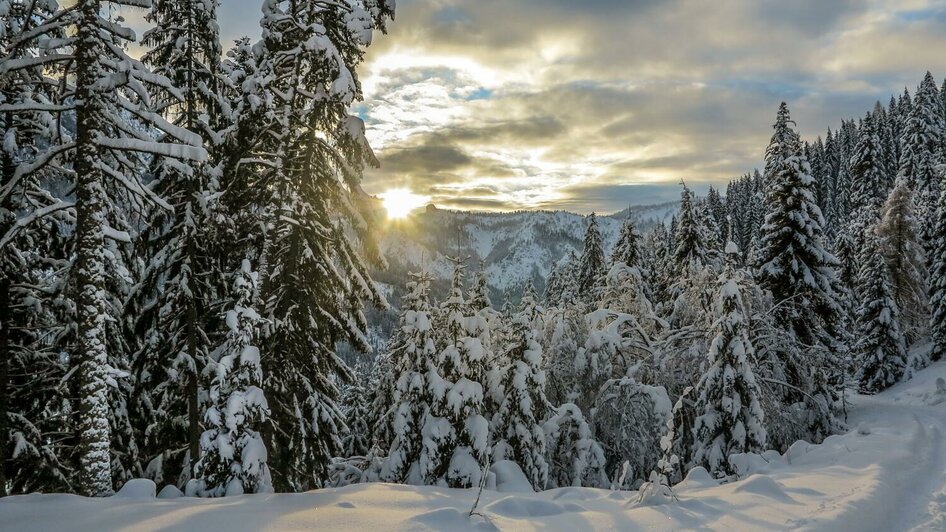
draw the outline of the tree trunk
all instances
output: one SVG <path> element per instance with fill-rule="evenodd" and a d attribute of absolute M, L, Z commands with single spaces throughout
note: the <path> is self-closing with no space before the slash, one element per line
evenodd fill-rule
<path fill-rule="evenodd" d="M 9 366 L 12 355 L 12 350 L 10 346 L 10 335 L 9 331 L 12 319 L 10 285 L 9 279 L 0 271 L 0 497 L 8 495 L 6 474 L 9 444 L 9 419 L 7 415 L 9 408 L 9 395 L 10 391 L 9 376 Z"/>
<path fill-rule="evenodd" d="M 99 0 L 83 0 L 78 7 L 83 17 L 78 29 L 75 57 L 76 77 L 77 122 L 75 171 L 76 177 L 76 265 L 74 279 L 78 290 L 77 307 L 78 342 L 75 362 L 78 366 L 79 394 L 79 429 L 80 491 L 89 496 L 103 496 L 111 493 L 110 436 L 107 378 L 106 322 L 104 234 L 106 203 L 102 173 L 94 165 L 100 154 L 95 139 L 100 132 L 102 97 L 95 89 L 100 51 L 97 23 L 100 6 Z"/>
<path fill-rule="evenodd" d="M 199 371 L 196 353 L 197 345 L 197 314 L 195 303 L 191 299 L 187 313 L 187 338 L 188 350 L 191 357 L 193 366 L 189 372 L 186 390 L 188 410 L 188 444 L 190 459 L 190 478 L 197 478 L 196 465 L 200 457 L 200 439 L 201 433 L 199 421 L 199 386 L 198 379 Z"/>

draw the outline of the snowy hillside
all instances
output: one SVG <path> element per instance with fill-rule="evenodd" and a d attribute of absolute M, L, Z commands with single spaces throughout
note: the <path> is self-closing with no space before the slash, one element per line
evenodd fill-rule
<path fill-rule="evenodd" d="M 294 530 L 318 528 L 328 530 L 736 530 L 908 531 L 943 530 L 946 525 L 946 447 L 942 438 L 946 427 L 946 362 L 940 362 L 920 372 L 915 378 L 875 396 L 853 396 L 849 421 L 851 432 L 827 438 L 821 446 L 798 442 L 783 456 L 773 452 L 743 457 L 740 481 L 719 485 L 698 467 L 675 489 L 680 502 L 656 506 L 638 506 L 638 492 L 582 488 L 561 488 L 538 493 L 523 492 L 514 478 L 500 478 L 500 488 L 484 491 L 476 516 L 468 517 L 476 491 L 376 483 L 290 494 L 263 494 L 211 499 L 188 498 L 160 499 L 132 488 L 111 498 L 34 494 L 0 499 L 0 531 L 196 530 Z"/>
<path fill-rule="evenodd" d="M 580 253 L 586 225 L 585 216 L 563 211 L 525 211 L 505 213 L 484 213 L 453 211 L 430 208 L 418 212 L 405 221 L 389 224 L 381 236 L 382 249 L 389 264 L 388 272 L 379 272 L 373 277 L 383 281 L 389 278 L 405 279 L 403 272 L 426 269 L 439 279 L 449 279 L 454 269 L 446 257 L 455 255 L 458 245 L 470 268 L 477 268 L 480 260 L 484 262 L 492 287 L 501 290 L 518 288 L 530 277 L 541 286 L 551 265 L 573 251 Z M 631 207 L 630 212 L 640 228 L 645 230 L 658 223 L 668 223 L 677 209 L 677 201 L 663 204 Z M 599 225 L 606 248 L 610 248 L 616 241 L 621 224 L 628 213 L 627 209 L 613 215 L 599 217 Z"/>

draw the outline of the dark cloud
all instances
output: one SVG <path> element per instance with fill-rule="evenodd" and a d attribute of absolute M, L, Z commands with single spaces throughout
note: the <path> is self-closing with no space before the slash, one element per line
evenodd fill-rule
<path fill-rule="evenodd" d="M 478 0 L 401 0 L 391 34 L 378 42 L 368 54 L 367 76 L 374 84 L 363 107 L 384 166 L 366 180 L 369 189 L 393 182 L 486 209 L 536 207 L 605 210 L 676 198 L 680 178 L 698 184 L 719 183 L 759 167 L 778 103 L 788 101 L 802 134 L 813 139 L 846 118 L 860 116 L 877 101 L 916 85 L 928 68 L 940 76 L 946 73 L 946 9 L 931 0 L 722 0 L 708 4 L 703 0 Z"/>
<path fill-rule="evenodd" d="M 380 159 L 382 167 L 388 172 L 399 173 L 428 173 L 445 172 L 469 165 L 474 160 L 456 146 L 446 145 L 425 145 L 413 147 L 393 147 L 384 151 Z"/>
<path fill-rule="evenodd" d="M 487 198 L 460 196 L 436 196 L 432 198 L 432 202 L 439 207 L 462 209 L 463 210 L 488 210 L 492 211 L 501 210 L 515 210 L 516 206 L 506 201 Z"/>
<path fill-rule="evenodd" d="M 593 210 L 603 213 L 611 213 L 619 211 L 631 205 L 640 205 L 657 204 L 680 199 L 682 187 L 679 183 L 627 185 L 611 185 L 590 183 L 566 187 L 561 190 L 566 196 L 553 202 L 541 205 L 542 208 L 571 210 L 582 212 L 589 212 Z M 686 181 L 687 186 L 697 194 L 705 194 L 712 184 L 698 181 Z"/>

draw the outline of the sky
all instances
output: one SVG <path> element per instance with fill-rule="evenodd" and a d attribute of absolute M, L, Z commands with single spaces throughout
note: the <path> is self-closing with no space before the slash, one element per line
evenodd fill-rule
<path fill-rule="evenodd" d="M 396 18 L 386 35 L 377 35 L 359 72 L 365 97 L 353 110 L 366 121 L 367 134 L 383 166 L 366 174 L 365 190 L 378 195 L 392 188 L 406 188 L 442 207 L 478 210 L 561 209 L 584 213 L 617 211 L 629 205 L 654 203 L 678 198 L 681 179 L 700 192 L 760 166 L 779 101 L 787 101 L 803 137 L 813 138 L 844 119 L 863 115 L 877 101 L 916 86 L 928 69 L 941 80 L 946 74 L 946 0 L 473 0 L 397 0 Z M 220 12 L 222 38 L 227 42 L 242 34 L 258 36 L 259 1 L 223 0 Z"/>

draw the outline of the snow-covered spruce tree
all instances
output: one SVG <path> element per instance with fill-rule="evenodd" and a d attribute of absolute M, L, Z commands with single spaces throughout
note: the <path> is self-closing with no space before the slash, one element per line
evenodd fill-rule
<path fill-rule="evenodd" d="M 40 42 L 45 52 L 41 57 L 5 62 L 4 73 L 40 66 L 58 71 L 63 80 L 70 80 L 49 108 L 46 101 L 22 101 L 19 109 L 55 109 L 56 113 L 75 113 L 75 134 L 56 135 L 35 162 L 22 170 L 21 177 L 68 160 L 75 178 L 76 218 L 74 237 L 75 259 L 68 275 L 76 301 L 77 344 L 72 359 L 78 384 L 79 492 L 91 495 L 107 494 L 113 489 L 110 441 L 113 435 L 124 443 L 115 450 L 126 451 L 133 443 L 124 432 L 114 434 L 109 424 L 126 424 L 123 400 L 109 399 L 109 385 L 127 364 L 123 354 L 107 348 L 120 335 L 107 333 L 116 322 L 115 286 L 124 280 L 115 240 L 129 241 L 120 202 L 124 198 L 130 205 L 151 203 L 169 207 L 139 182 L 142 154 L 200 160 L 207 156 L 198 138 L 168 123 L 152 112 L 147 85 L 170 88 L 167 78 L 153 74 L 123 51 L 123 43 L 133 38 L 133 33 L 104 16 L 106 4 L 98 0 L 81 0 L 66 8 L 58 10 L 43 23 L 22 37 L 21 43 Z M 151 136 L 154 131 L 162 131 L 167 135 L 156 143 Z M 116 478 L 125 477 L 126 471 L 116 471 Z M 125 5 L 120 0 L 108 5 Z M 140 6 L 140 1 L 126 4 Z"/>
<path fill-rule="evenodd" d="M 722 237 L 723 235 L 723 225 L 719 224 L 716 218 L 712 213 L 712 206 L 706 198 L 694 202 L 695 211 L 698 222 L 697 226 L 701 232 L 703 242 L 704 242 L 709 256 L 717 263 L 723 249 Z"/>
<path fill-rule="evenodd" d="M 817 440 L 830 434 L 836 427 L 836 407 L 842 375 L 839 350 L 844 347 L 838 340 L 844 336 L 842 298 L 844 293 L 836 274 L 837 260 L 824 248 L 823 217 L 814 200 L 814 182 L 809 173 L 809 165 L 791 128 L 786 106 L 782 104 L 771 145 L 767 151 L 767 205 L 770 210 L 762 228 L 761 249 L 757 263 L 758 278 L 761 286 L 771 292 L 776 306 L 775 318 L 780 328 L 792 335 L 799 347 L 780 354 L 788 380 L 785 392 L 787 401 L 804 401 L 811 418 L 808 423 L 813 438 Z M 786 128 L 792 133 L 780 131 Z"/>
<path fill-rule="evenodd" d="M 642 237 L 635 226 L 634 221 L 628 216 L 622 225 L 618 240 L 611 254 L 611 263 L 621 262 L 631 267 L 642 268 Z"/>
<path fill-rule="evenodd" d="M 194 468 L 201 485 L 198 491 L 201 495 L 213 497 L 273 491 L 267 461 L 267 450 L 260 432 L 267 420 L 268 405 L 262 389 L 262 368 L 259 349 L 254 345 L 261 319 L 254 307 L 258 291 L 257 275 L 248 260 L 244 260 L 240 269 L 234 274 L 233 289 L 234 308 L 227 312 L 226 323 L 229 329 L 224 343 L 215 354 L 215 376 L 209 392 L 211 405 L 204 414 L 209 428 L 201 436 L 201 457 Z"/>
<path fill-rule="evenodd" d="M 851 184 L 851 200 L 852 207 L 855 211 L 869 207 L 878 208 L 887 197 L 887 178 L 882 146 L 873 115 L 869 112 L 862 120 L 857 142 L 850 160 Z"/>
<path fill-rule="evenodd" d="M 575 360 L 585 341 L 584 321 L 580 311 L 572 306 L 563 306 L 547 309 L 543 346 L 544 369 L 546 376 L 546 395 L 551 404 L 562 404 L 568 402 L 574 402 L 578 399 L 577 376 Z"/>
<path fill-rule="evenodd" d="M 730 454 L 763 451 L 766 445 L 766 430 L 764 424 L 764 416 L 759 397 L 760 393 L 752 366 L 754 351 L 749 335 L 746 312 L 736 278 L 735 265 L 738 261 L 738 248 L 731 240 L 727 245 L 727 267 L 719 279 L 717 310 L 718 317 L 714 325 L 715 335 L 708 353 L 708 366 L 697 386 L 698 397 L 695 408 L 697 415 L 694 426 L 694 439 L 693 460 L 718 478 L 734 474 L 735 470 L 729 459 Z"/>
<path fill-rule="evenodd" d="M 762 176 L 761 191 L 766 202 L 772 193 L 768 188 L 778 181 L 777 174 L 781 172 L 786 160 L 797 156 L 800 148 L 800 140 L 799 136 L 792 126 L 794 122 L 791 118 L 788 106 L 782 101 L 777 112 L 776 120 L 773 126 L 774 132 L 765 151 L 765 164 Z M 767 206 L 766 210 L 770 212 L 774 206 Z"/>
<path fill-rule="evenodd" d="M 488 327 L 483 316 L 471 316 L 463 297 L 463 266 L 457 259 L 450 296 L 441 304 L 438 322 L 442 328 L 437 371 L 428 372 L 431 387 L 442 389 L 446 384 L 446 392 L 438 391 L 432 405 L 432 412 L 425 424 L 421 473 L 428 483 L 443 483 L 452 487 L 470 487 L 478 485 L 489 453 L 489 427 L 484 415 L 484 383 L 486 379 L 486 362 L 489 358 L 482 336 Z M 445 383 L 438 382 L 441 377 Z"/>
<path fill-rule="evenodd" d="M 708 264 L 708 253 L 704 239 L 705 234 L 700 225 L 693 201 L 693 193 L 683 184 L 679 214 L 677 221 L 672 257 L 675 276 L 679 279 L 688 276 L 701 270 Z"/>
<path fill-rule="evenodd" d="M 876 234 L 871 234 L 867 237 L 864 259 L 859 272 L 859 291 L 862 301 L 857 312 L 857 342 L 854 347 L 854 353 L 856 358 L 861 391 L 865 393 L 876 393 L 898 382 L 905 373 L 907 365 L 907 354 L 905 342 L 899 327 L 900 313 L 894 298 L 886 263 L 880 248 L 880 243 Z"/>
<path fill-rule="evenodd" d="M 68 232 L 74 224 L 73 201 L 54 194 L 51 184 L 66 181 L 65 169 L 54 163 L 39 171 L 20 174 L 31 166 L 39 163 L 46 144 L 59 135 L 54 113 L 34 103 L 54 104 L 57 94 L 53 68 L 45 73 L 42 65 L 6 72 L 7 66 L 16 61 L 36 58 L 41 52 L 36 41 L 22 41 L 24 34 L 44 22 L 58 7 L 52 2 L 13 2 L 0 0 L 0 97 L 0 271 L 0 496 L 35 491 L 51 492 L 74 491 L 71 459 L 73 440 L 61 437 L 74 429 L 69 414 L 71 394 L 64 388 L 69 365 L 60 355 L 71 327 L 65 311 L 73 306 L 63 290 L 61 273 L 69 264 Z"/>
<path fill-rule="evenodd" d="M 371 261 L 377 259 L 370 232 L 372 219 L 360 183 L 364 166 L 377 163 L 364 137 L 363 121 L 348 114 L 349 105 L 361 96 L 356 70 L 375 29 L 383 30 L 386 20 L 393 15 L 393 2 L 285 2 L 266 0 L 263 5 L 263 40 L 254 50 L 257 73 L 241 85 L 252 89 L 265 109 L 255 127 L 258 140 L 237 163 L 240 174 L 233 182 L 245 183 L 232 193 L 236 204 L 244 203 L 262 215 L 262 222 L 252 228 L 265 227 L 258 261 L 262 282 L 261 294 L 266 325 L 260 338 L 265 392 L 272 413 L 266 436 L 274 485 L 278 491 L 298 491 L 320 486 L 331 457 L 338 456 L 343 419 L 338 407 L 336 379 L 349 380 L 351 371 L 336 353 L 336 343 L 346 340 L 357 349 L 369 351 L 362 305 L 365 300 L 383 306 L 383 298 L 371 282 L 358 248 L 365 248 Z"/>
<path fill-rule="evenodd" d="M 393 403 L 386 407 L 376 404 L 375 411 L 384 410 L 383 420 L 390 428 L 393 438 L 381 470 L 381 481 L 424 484 L 419 463 L 424 444 L 423 432 L 433 401 L 442 398 L 445 391 L 442 387 L 431 388 L 430 384 L 439 384 L 443 382 L 436 373 L 437 354 L 434 338 L 432 309 L 428 298 L 430 276 L 423 273 L 413 275 L 402 305 L 399 326 L 389 344 L 386 355 L 387 364 L 396 388 L 391 395 Z"/>
<path fill-rule="evenodd" d="M 924 337 L 929 326 L 929 302 L 926 287 L 928 276 L 924 251 L 918 234 L 914 209 L 913 193 L 906 181 L 898 178 L 882 210 L 882 218 L 876 230 L 879 239 L 880 251 L 886 260 L 887 268 L 889 273 L 893 298 L 901 312 L 901 328 L 908 345 Z"/>
<path fill-rule="evenodd" d="M 546 305 L 551 306 L 563 305 L 569 302 L 572 302 L 578 293 L 577 282 L 577 275 L 579 259 L 576 253 L 572 249 L 567 256 L 552 266 L 549 276 L 547 277 L 544 298 Z"/>
<path fill-rule="evenodd" d="M 674 281 L 672 259 L 672 240 L 663 224 L 659 224 L 651 230 L 648 241 L 649 245 L 646 249 L 652 250 L 647 256 L 647 263 L 645 267 L 652 285 L 653 303 L 660 314 L 667 307 L 671 299 L 670 288 Z"/>
<path fill-rule="evenodd" d="M 588 224 L 584 238 L 584 246 L 578 264 L 576 274 L 577 293 L 578 297 L 585 301 L 593 301 L 604 275 L 607 270 L 601 237 L 595 213 L 591 213 L 588 217 Z"/>
<path fill-rule="evenodd" d="M 487 275 L 482 263 L 482 261 L 479 269 L 474 277 L 472 285 L 469 292 L 469 306 L 473 312 L 480 312 L 492 308 L 492 302 L 489 295 L 489 289 Z"/>
<path fill-rule="evenodd" d="M 852 211 L 849 221 L 840 231 L 835 243 L 836 256 L 841 264 L 840 268 L 841 278 L 851 293 L 856 295 L 855 300 L 860 301 L 858 274 L 859 267 L 865 260 L 866 241 L 874 227 L 887 194 L 885 169 L 882 150 L 872 114 L 868 113 L 862 121 L 858 132 L 857 142 L 850 160 L 851 183 L 850 204 Z"/>
<path fill-rule="evenodd" d="M 497 382 L 498 394 L 502 399 L 497 412 L 492 417 L 493 462 L 501 460 L 511 460 L 517 462 L 537 492 L 545 488 L 548 476 L 548 468 L 545 458 L 545 436 L 541 424 L 548 410 L 548 402 L 544 394 L 545 374 L 542 368 L 543 362 L 542 348 L 536 338 L 536 306 L 533 296 L 527 296 L 513 320 L 509 344 L 503 346 L 503 359 L 508 364 L 501 369 L 501 379 Z"/>
<path fill-rule="evenodd" d="M 936 221 L 935 212 L 939 189 L 936 165 L 941 163 L 941 142 L 946 134 L 942 108 L 935 80 L 928 71 L 913 98 L 900 137 L 900 154 L 898 178 L 906 180 L 916 193 L 917 215 L 921 222 L 921 230 L 925 248 L 929 254 L 935 244 L 931 231 Z"/>
<path fill-rule="evenodd" d="M 173 212 L 160 209 L 153 213 L 139 245 L 140 253 L 146 256 L 133 302 L 139 307 L 136 329 L 142 332 L 141 346 L 136 354 L 134 408 L 140 415 L 141 432 L 147 435 L 146 453 L 155 459 L 150 470 L 156 481 L 170 479 L 182 486 L 191 478 L 200 451 L 201 419 L 200 389 L 206 384 L 199 382 L 208 362 L 210 346 L 210 303 L 227 292 L 224 273 L 213 260 L 221 252 L 210 248 L 220 239 L 211 234 L 214 223 L 212 204 L 219 183 L 214 167 L 220 162 L 220 150 L 214 139 L 220 139 L 219 86 L 221 49 L 216 18 L 216 1 L 190 0 L 156 0 L 144 18 L 154 26 L 144 33 L 142 44 L 148 48 L 141 60 L 156 73 L 167 77 L 175 88 L 161 92 L 153 98 L 159 111 L 176 126 L 202 138 L 212 160 L 186 163 L 165 157 L 153 161 L 154 180 L 149 186 L 174 208 Z"/>
<path fill-rule="evenodd" d="M 946 188 L 940 195 L 936 213 L 936 223 L 931 242 L 932 253 L 927 260 L 931 264 L 930 273 L 930 296 L 931 318 L 930 327 L 933 346 L 930 357 L 934 361 L 946 358 Z"/>
<path fill-rule="evenodd" d="M 486 328 L 479 330 L 477 334 L 490 354 L 495 355 L 496 345 L 498 338 L 494 338 L 494 333 L 504 326 L 500 319 L 499 312 L 494 309 L 490 298 L 487 272 L 482 261 L 469 290 L 468 305 L 471 313 L 484 321 L 477 324 L 481 326 L 485 323 Z"/>
<path fill-rule="evenodd" d="M 341 458 L 366 457 L 373 452 L 371 411 L 378 383 L 373 366 L 361 361 L 352 368 L 355 378 L 344 386 L 341 392 L 341 400 L 348 430 L 343 434 Z"/>
<path fill-rule="evenodd" d="M 605 457 L 600 445 L 592 436 L 591 430 L 580 410 L 575 404 L 565 403 L 559 407 L 543 426 L 546 442 L 547 462 L 549 470 L 548 481 L 548 488 L 552 489 L 562 487 L 580 486 L 604 488 L 609 484 L 605 469 Z"/>

